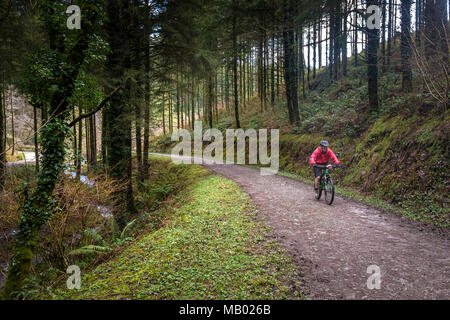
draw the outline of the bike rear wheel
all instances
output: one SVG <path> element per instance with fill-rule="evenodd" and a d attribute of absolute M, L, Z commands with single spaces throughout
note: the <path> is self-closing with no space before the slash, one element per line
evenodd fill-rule
<path fill-rule="evenodd" d="M 331 178 L 329 176 L 325 181 L 325 191 L 324 189 L 325 195 L 325 200 L 328 205 L 330 205 L 333 203 L 334 199 L 334 184 Z"/>

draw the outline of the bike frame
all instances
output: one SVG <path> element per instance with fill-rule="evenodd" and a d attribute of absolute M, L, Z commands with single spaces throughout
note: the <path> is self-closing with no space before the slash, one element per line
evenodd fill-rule
<path fill-rule="evenodd" d="M 322 189 L 325 189 L 325 180 L 328 175 L 329 177 L 329 173 L 328 168 L 326 168 L 323 174 L 322 174 L 320 179 L 322 183 Z"/>
<path fill-rule="evenodd" d="M 320 178 L 321 184 L 323 188 L 324 186 L 325 182 L 324 180 L 324 176 L 325 178 L 331 175 L 329 173 L 328 165 L 323 166 L 321 165 L 316 166 L 325 170 L 324 171 Z M 334 165 L 333 168 L 337 168 L 338 167 Z"/>

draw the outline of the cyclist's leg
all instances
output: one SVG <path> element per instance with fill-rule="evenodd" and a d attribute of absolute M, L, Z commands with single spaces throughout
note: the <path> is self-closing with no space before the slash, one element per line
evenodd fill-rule
<path fill-rule="evenodd" d="M 313 167 L 314 171 L 315 179 L 314 187 L 316 191 L 318 188 L 320 178 L 322 174 L 322 170 L 321 168 Z"/>

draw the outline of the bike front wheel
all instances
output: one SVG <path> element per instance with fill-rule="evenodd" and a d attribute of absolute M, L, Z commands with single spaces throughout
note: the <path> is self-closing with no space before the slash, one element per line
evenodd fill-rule
<path fill-rule="evenodd" d="M 325 182 L 325 188 L 324 192 L 325 194 L 325 200 L 328 205 L 330 205 L 333 203 L 334 199 L 334 184 L 331 178 L 327 178 Z"/>

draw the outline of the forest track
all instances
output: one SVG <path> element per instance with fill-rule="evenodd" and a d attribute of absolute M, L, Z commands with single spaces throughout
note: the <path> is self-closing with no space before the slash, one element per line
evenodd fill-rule
<path fill-rule="evenodd" d="M 302 273 L 306 293 L 313 299 L 450 299 L 450 238 L 447 232 L 434 232 L 432 228 L 406 219 L 397 214 L 389 214 L 350 199 L 337 196 L 332 206 L 328 206 L 324 201 L 317 201 L 314 197 L 312 186 L 297 180 L 277 175 L 260 176 L 260 170 L 238 165 L 214 165 L 205 165 L 214 172 L 237 182 L 255 203 L 264 221 L 271 227 L 273 237 L 290 253 Z M 381 277 L 380 289 L 369 289 L 367 284 L 370 275 L 367 270 L 373 264 L 380 268 Z"/>
<path fill-rule="evenodd" d="M 36 159 L 35 157 L 35 153 L 33 152 L 23 152 L 25 159 L 23 160 L 12 162 L 7 162 L 6 165 L 7 167 L 12 166 L 18 166 L 30 164 L 29 165 L 35 164 Z"/>

